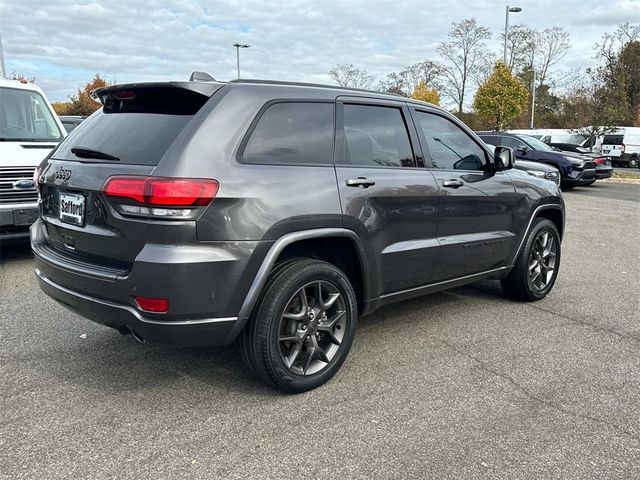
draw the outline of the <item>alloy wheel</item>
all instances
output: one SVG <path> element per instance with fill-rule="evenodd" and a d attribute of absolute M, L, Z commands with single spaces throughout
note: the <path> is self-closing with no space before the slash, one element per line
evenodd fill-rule
<path fill-rule="evenodd" d="M 300 375 L 311 375 L 320 371 L 327 367 L 340 349 L 345 334 L 347 318 L 346 305 L 341 293 L 334 285 L 326 281 L 315 281 L 306 284 L 294 293 L 284 310 L 280 323 L 279 332 L 279 345 L 280 357 L 286 367 L 293 373 Z"/>
<path fill-rule="evenodd" d="M 557 252 L 557 243 L 551 233 L 543 230 L 537 236 L 532 245 L 529 257 L 528 270 L 529 281 L 531 285 L 535 290 L 542 291 L 549 285 L 553 278 L 556 264 Z"/>

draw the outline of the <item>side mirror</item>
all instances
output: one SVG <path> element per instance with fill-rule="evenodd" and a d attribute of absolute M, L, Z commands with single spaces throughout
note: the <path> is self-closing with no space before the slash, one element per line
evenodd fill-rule
<path fill-rule="evenodd" d="M 497 146 L 494 151 L 493 164 L 494 162 L 495 171 L 502 171 L 514 168 L 515 160 L 514 153 L 512 148 L 508 147 L 501 146 Z"/>

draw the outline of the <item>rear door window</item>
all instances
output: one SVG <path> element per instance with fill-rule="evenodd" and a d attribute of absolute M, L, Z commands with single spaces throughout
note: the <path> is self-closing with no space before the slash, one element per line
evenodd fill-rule
<path fill-rule="evenodd" d="M 123 100 L 116 99 L 117 93 L 104 99 L 104 107 L 86 120 L 63 142 L 55 153 L 54 158 L 87 162 L 110 162 L 114 161 L 84 156 L 78 157 L 72 150 L 94 151 L 117 158 L 118 163 L 156 166 L 180 133 L 210 97 L 186 89 L 157 87 L 122 92 Z"/>
<path fill-rule="evenodd" d="M 320 165 L 329 165 L 333 163 L 334 119 L 334 104 L 319 102 L 281 102 L 272 104 L 266 108 L 253 129 L 242 152 L 241 157 L 242 162 L 256 164 Z"/>
<path fill-rule="evenodd" d="M 344 160 L 345 164 L 373 167 L 416 167 L 414 157 L 404 117 L 401 108 L 380 106 L 345 104 L 344 109 L 344 125 L 345 143 Z"/>

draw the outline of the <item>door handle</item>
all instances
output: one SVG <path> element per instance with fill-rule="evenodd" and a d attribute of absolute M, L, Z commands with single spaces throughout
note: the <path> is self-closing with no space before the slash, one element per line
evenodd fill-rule
<path fill-rule="evenodd" d="M 354 179 L 347 179 L 346 181 L 346 185 L 350 187 L 354 187 L 367 188 L 371 186 L 375 185 L 375 181 L 367 179 L 366 177 L 358 177 Z"/>
<path fill-rule="evenodd" d="M 452 180 L 447 180 L 443 181 L 443 187 L 456 189 L 463 186 L 465 184 L 461 181 L 456 179 L 450 179 Z"/>

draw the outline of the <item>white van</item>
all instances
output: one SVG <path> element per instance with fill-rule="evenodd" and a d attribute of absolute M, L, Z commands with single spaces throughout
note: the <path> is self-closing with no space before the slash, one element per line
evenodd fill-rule
<path fill-rule="evenodd" d="M 34 179 L 34 170 L 65 135 L 65 130 L 43 92 L 35 84 L 0 78 L 0 240 L 29 236 L 29 227 L 38 216 L 38 196 Z"/>
<path fill-rule="evenodd" d="M 603 155 L 609 155 L 612 160 L 612 164 L 625 164 L 630 167 L 638 167 L 640 160 L 640 127 L 616 127 L 616 129 L 607 134 L 602 137 L 601 151 Z"/>

